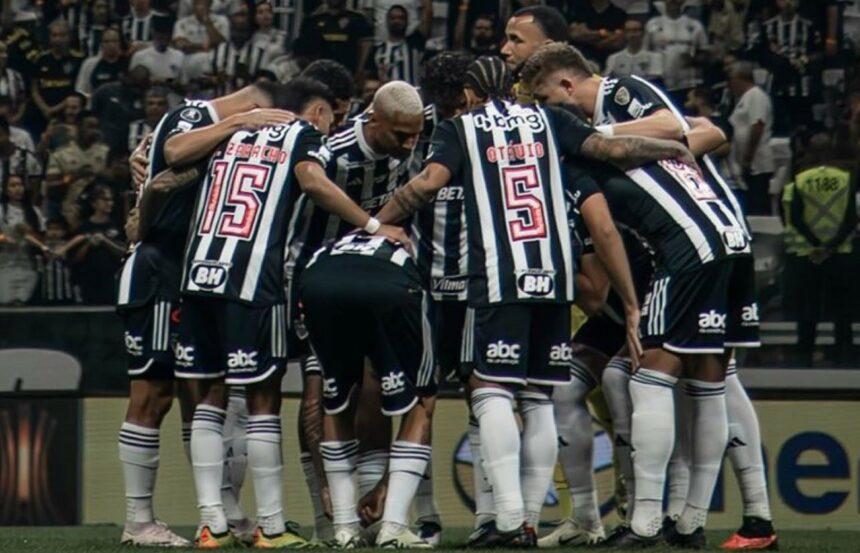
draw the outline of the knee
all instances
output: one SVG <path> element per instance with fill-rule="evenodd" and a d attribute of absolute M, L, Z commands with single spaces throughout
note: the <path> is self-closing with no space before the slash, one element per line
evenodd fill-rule
<path fill-rule="evenodd" d="M 171 408 L 173 395 L 162 390 L 152 388 L 148 388 L 144 390 L 133 390 L 131 395 L 126 419 L 130 422 L 151 428 L 159 428 L 164 418 Z"/>

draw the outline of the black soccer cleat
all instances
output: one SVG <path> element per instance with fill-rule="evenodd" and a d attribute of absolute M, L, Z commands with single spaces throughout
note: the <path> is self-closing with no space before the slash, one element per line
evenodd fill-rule
<path fill-rule="evenodd" d="M 662 524 L 661 533 L 665 539 L 674 532 L 676 527 L 677 521 L 671 517 L 666 516 L 664 519 Z"/>
<path fill-rule="evenodd" d="M 537 547 L 537 535 L 534 529 L 526 524 L 521 525 L 518 529 L 508 532 L 502 532 L 498 530 L 493 522 L 485 523 L 484 527 L 492 524 L 492 528 L 490 528 L 475 539 L 469 541 L 468 548 L 485 549 L 529 549 Z"/>
<path fill-rule="evenodd" d="M 692 534 L 682 534 L 677 531 L 677 527 L 674 527 L 671 531 L 666 534 L 665 539 L 666 543 L 674 548 L 691 549 L 699 550 L 705 548 L 707 544 L 705 533 L 702 527 L 697 528 Z"/>
<path fill-rule="evenodd" d="M 496 525 L 494 520 L 486 522 L 475 529 L 469 537 L 467 543 L 467 548 L 483 548 L 487 547 L 485 544 L 489 538 L 490 535 L 497 533 Z"/>
<path fill-rule="evenodd" d="M 599 546 L 614 549 L 645 549 L 655 547 L 661 544 L 663 540 L 660 533 L 654 536 L 641 536 L 636 534 L 629 526 L 623 525 L 616 528 L 606 541 Z"/>

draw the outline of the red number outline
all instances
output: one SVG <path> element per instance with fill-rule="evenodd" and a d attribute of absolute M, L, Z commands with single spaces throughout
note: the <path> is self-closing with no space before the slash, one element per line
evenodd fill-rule
<path fill-rule="evenodd" d="M 228 212 L 222 209 L 218 222 L 216 236 L 224 238 L 237 238 L 248 241 L 255 231 L 261 210 L 261 203 L 256 192 L 266 192 L 272 167 L 244 162 L 234 163 L 229 177 L 227 193 L 223 207 L 232 206 L 233 210 Z M 229 162 L 218 161 L 213 164 L 212 173 L 212 185 L 206 201 L 206 208 L 200 234 L 205 234 L 211 232 Z"/>
<path fill-rule="evenodd" d="M 513 211 L 516 219 L 508 221 L 510 233 L 513 240 L 518 241 L 547 238 L 547 230 L 544 203 L 530 191 L 541 188 L 537 167 L 533 165 L 502 167 L 502 180 L 504 191 L 504 202 L 507 211 Z M 523 217 L 521 213 L 524 210 L 528 212 L 528 217 Z"/>

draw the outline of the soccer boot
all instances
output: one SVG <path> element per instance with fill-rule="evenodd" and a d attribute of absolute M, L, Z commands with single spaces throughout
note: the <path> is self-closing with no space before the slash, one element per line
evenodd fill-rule
<path fill-rule="evenodd" d="M 695 549 L 697 550 L 706 548 L 706 536 L 702 527 L 697 528 L 692 534 L 684 534 L 677 532 L 677 525 L 667 532 L 664 538 L 667 544 L 675 548 L 688 549 Z"/>
<path fill-rule="evenodd" d="M 483 547 L 483 544 L 487 538 L 488 534 L 495 533 L 496 531 L 495 520 L 490 520 L 475 528 L 468 538 L 467 543 L 467 548 L 479 548 Z"/>
<path fill-rule="evenodd" d="M 668 516 L 663 519 L 661 533 L 665 539 L 675 531 L 677 520 Z"/>
<path fill-rule="evenodd" d="M 173 532 L 165 523 L 156 520 L 152 522 L 139 523 L 133 522 L 126 522 L 122 532 L 121 541 L 121 545 L 149 546 L 168 547 L 191 547 L 191 542 Z"/>
<path fill-rule="evenodd" d="M 237 540 L 229 530 L 219 534 L 213 533 L 208 525 L 204 525 L 198 529 L 194 542 L 194 549 L 213 549 L 231 547 L 237 545 Z"/>
<path fill-rule="evenodd" d="M 477 543 L 468 545 L 471 548 L 482 548 L 493 549 L 497 548 L 506 549 L 528 549 L 537 547 L 537 538 L 535 529 L 525 523 L 518 528 L 512 531 L 506 532 L 499 531 L 494 525 L 491 531 L 484 534 L 483 539 Z"/>
<path fill-rule="evenodd" d="M 645 549 L 655 547 L 662 543 L 662 537 L 659 533 L 654 536 L 641 536 L 635 533 L 629 526 L 624 525 L 618 527 L 613 533 L 602 545 L 614 549 Z"/>
<path fill-rule="evenodd" d="M 417 536 L 434 547 L 436 547 L 440 544 L 442 535 L 442 528 L 438 516 L 417 521 Z"/>
<path fill-rule="evenodd" d="M 262 528 L 257 527 L 254 535 L 253 548 L 264 548 L 271 549 L 275 548 L 282 549 L 304 549 L 312 547 L 312 544 L 296 532 L 297 525 L 293 524 L 287 524 L 285 531 L 276 535 L 268 535 L 263 532 Z"/>
<path fill-rule="evenodd" d="M 565 519 L 562 523 L 557 526 L 550 534 L 538 539 L 538 547 L 543 548 L 549 548 L 563 546 L 596 545 L 604 540 L 606 536 L 602 526 L 592 529 L 586 529 L 573 519 Z"/>
<path fill-rule="evenodd" d="M 728 550 L 774 550 L 778 549 L 778 539 L 771 521 L 756 517 L 744 517 L 742 527 L 719 547 L 723 549 Z"/>
<path fill-rule="evenodd" d="M 383 523 L 377 535 L 375 543 L 377 547 L 385 549 L 431 549 L 433 546 L 412 532 L 408 527 L 389 523 Z"/>
<path fill-rule="evenodd" d="M 257 527 L 255 522 L 247 518 L 239 520 L 228 520 L 228 529 L 241 544 L 247 546 L 253 545 L 254 541 L 255 531 Z"/>
<path fill-rule="evenodd" d="M 325 544 L 327 547 L 335 549 L 355 549 L 365 547 L 367 543 L 362 536 L 361 529 L 357 525 L 348 525 L 334 530 L 334 538 Z"/>

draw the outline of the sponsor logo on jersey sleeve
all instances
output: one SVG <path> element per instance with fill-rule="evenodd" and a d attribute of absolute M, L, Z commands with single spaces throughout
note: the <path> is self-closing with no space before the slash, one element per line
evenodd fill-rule
<path fill-rule="evenodd" d="M 643 104 L 639 102 L 636 98 L 633 98 L 629 105 L 627 110 L 631 117 L 635 118 L 639 118 L 643 116 L 646 110 L 652 107 L 652 103 Z"/>
<path fill-rule="evenodd" d="M 193 107 L 189 107 L 184 109 L 180 113 L 180 118 L 193 124 L 202 121 L 202 113 L 199 108 Z"/>
<path fill-rule="evenodd" d="M 614 96 L 614 100 L 617 104 L 622 105 L 626 105 L 630 102 L 631 98 L 630 94 L 626 87 L 622 86 L 617 89 L 617 90 Z"/>

